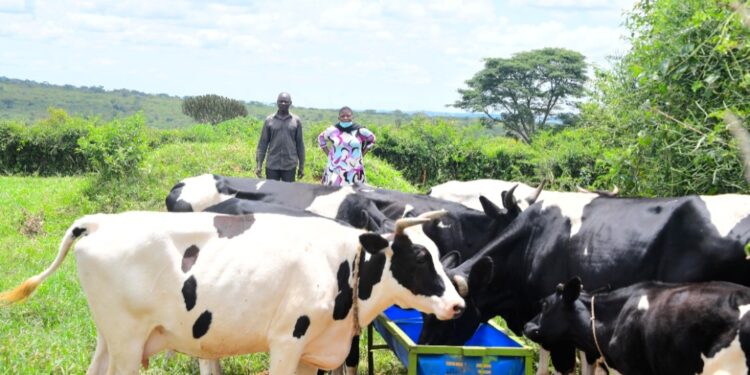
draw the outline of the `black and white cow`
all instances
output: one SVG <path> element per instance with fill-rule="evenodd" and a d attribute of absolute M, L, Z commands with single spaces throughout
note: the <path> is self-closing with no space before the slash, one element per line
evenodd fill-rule
<path fill-rule="evenodd" d="M 57 269 L 74 243 L 79 278 L 98 330 L 96 350 L 88 374 L 137 374 L 142 363 L 147 364 L 149 356 L 167 348 L 201 358 L 215 358 L 246 353 L 268 351 L 270 355 L 270 374 L 314 374 L 317 368 L 330 369 L 341 364 L 349 351 L 351 337 L 391 304 L 415 308 L 449 320 L 461 314 L 464 304 L 436 259 L 422 246 L 413 244 L 403 232 L 405 227 L 422 223 L 430 219 L 414 218 L 398 220 L 392 243 L 379 235 L 344 226 L 330 219 L 264 214 L 234 216 L 206 213 L 129 212 L 120 214 L 86 216 L 78 220 L 67 230 L 56 259 L 51 266 L 13 290 L 0 294 L 0 302 L 12 303 L 30 295 L 36 287 Z"/>
<path fill-rule="evenodd" d="M 430 222 L 421 227 L 409 228 L 408 233 L 414 242 L 426 246 L 436 257 L 458 249 L 466 257 L 473 254 L 508 225 L 520 211 L 500 208 L 485 199 L 484 212 L 471 209 L 457 203 L 416 194 L 409 194 L 391 190 L 377 189 L 366 186 L 352 186 L 334 187 L 300 183 L 290 183 L 248 178 L 237 178 L 207 174 L 184 179 L 175 185 L 165 199 L 168 211 L 183 212 L 201 211 L 231 198 L 268 202 L 307 211 L 323 216 L 346 222 L 356 227 L 363 227 L 380 233 L 392 231 L 395 220 L 405 216 L 416 216 L 431 211 L 444 210 L 448 213 L 438 221 Z"/>
<path fill-rule="evenodd" d="M 593 356 L 603 355 L 606 364 L 624 374 L 662 375 L 701 374 L 745 375 L 750 373 L 750 315 L 746 314 L 750 308 L 750 288 L 727 282 L 714 282 L 683 284 L 668 284 L 656 282 L 644 282 L 610 292 L 590 295 L 581 292 L 581 279 L 576 278 L 559 285 L 557 292 L 543 300 L 541 313 L 525 326 L 524 332 L 527 337 L 543 345 L 548 342 L 572 341 L 577 347 Z"/>
<path fill-rule="evenodd" d="M 509 209 L 499 208 L 485 199 L 483 208 L 484 212 L 474 210 L 457 203 L 426 196 L 363 186 L 334 187 L 299 183 L 290 183 L 248 178 L 238 178 L 206 174 L 184 179 L 175 185 L 166 198 L 166 204 L 169 211 L 200 211 L 209 209 L 214 212 L 233 214 L 240 212 L 275 212 L 266 210 L 257 211 L 261 204 L 280 205 L 292 210 L 302 210 L 338 220 L 379 233 L 392 232 L 394 221 L 405 216 L 418 216 L 427 212 L 442 210 L 448 212 L 438 221 L 430 221 L 421 226 L 410 227 L 406 231 L 413 242 L 424 246 L 437 258 L 452 252 L 460 255 L 456 259 L 467 258 L 475 253 L 490 240 L 499 234 L 521 210 L 509 201 L 504 203 Z M 352 356 L 346 359 L 350 374 L 354 372 L 359 359 L 357 342 L 352 344 Z M 541 192 L 541 187 L 528 194 L 524 202 L 532 201 Z M 212 363 L 213 372 L 218 373 L 218 364 Z M 201 361 L 202 368 L 207 368 L 206 362 Z M 211 372 L 202 369 L 202 374 L 207 375 Z M 514 197 L 511 190 L 509 199 Z"/>
<path fill-rule="evenodd" d="M 445 340 L 449 337 L 468 338 L 480 322 L 497 315 L 503 317 L 513 331 L 520 334 L 524 325 L 541 310 L 537 301 L 553 292 L 558 282 L 576 275 L 581 276 L 585 285 L 592 290 L 607 286 L 616 288 L 647 280 L 657 280 L 669 282 L 692 282 L 722 280 L 750 286 L 750 262 L 745 260 L 745 248 L 750 238 L 750 196 L 728 194 L 715 196 L 692 196 L 676 198 L 615 198 L 582 196 L 578 199 L 553 204 L 544 200 L 537 202 L 521 213 L 504 232 L 473 257 L 448 272 L 463 290 L 468 284 L 467 311 L 459 320 L 445 324 L 427 319 L 422 334 L 430 340 Z M 571 357 L 574 350 L 570 343 L 561 343 L 552 348 L 553 363 L 558 370 L 570 370 L 574 363 Z"/>

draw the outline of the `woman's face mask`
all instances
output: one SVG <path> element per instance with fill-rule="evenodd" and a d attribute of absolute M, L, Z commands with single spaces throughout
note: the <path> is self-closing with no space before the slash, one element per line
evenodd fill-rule
<path fill-rule="evenodd" d="M 352 124 L 352 122 L 350 121 L 348 122 L 339 122 L 339 125 L 343 128 L 349 128 Z"/>

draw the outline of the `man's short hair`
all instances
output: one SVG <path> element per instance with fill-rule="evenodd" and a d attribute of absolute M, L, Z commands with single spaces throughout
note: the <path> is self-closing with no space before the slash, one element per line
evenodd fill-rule
<path fill-rule="evenodd" d="M 343 106 L 339 111 L 339 114 L 340 116 L 343 112 L 347 111 L 352 114 L 353 114 L 353 112 L 351 108 L 347 106 Z"/>

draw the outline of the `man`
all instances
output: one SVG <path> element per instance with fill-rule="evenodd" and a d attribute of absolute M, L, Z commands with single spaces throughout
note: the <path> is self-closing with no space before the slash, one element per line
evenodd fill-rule
<path fill-rule="evenodd" d="M 266 179 L 295 182 L 295 169 L 297 169 L 297 178 L 301 179 L 304 175 L 305 153 L 301 119 L 288 111 L 292 103 L 290 94 L 283 92 L 278 95 L 276 104 L 278 109 L 276 113 L 268 116 L 265 120 L 256 152 L 257 165 L 255 173 L 260 179 L 262 166 L 268 150 L 268 158 L 266 162 Z"/>

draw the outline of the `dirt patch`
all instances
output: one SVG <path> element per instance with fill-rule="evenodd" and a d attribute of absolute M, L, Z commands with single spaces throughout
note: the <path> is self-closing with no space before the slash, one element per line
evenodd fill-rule
<path fill-rule="evenodd" d="M 20 232 L 27 237 L 35 237 L 44 234 L 44 212 L 45 211 L 41 210 L 37 213 L 33 213 L 25 209 L 22 209 L 21 227 Z"/>

